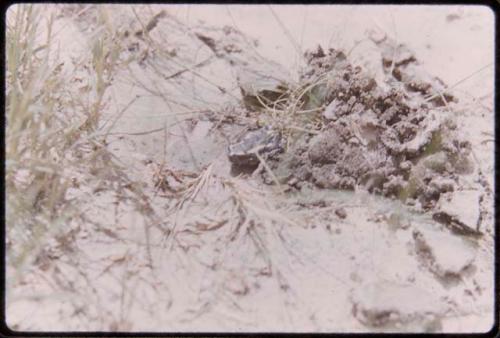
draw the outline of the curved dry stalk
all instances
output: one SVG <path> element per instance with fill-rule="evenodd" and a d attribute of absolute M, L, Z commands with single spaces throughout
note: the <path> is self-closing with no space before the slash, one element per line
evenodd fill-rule
<path fill-rule="evenodd" d="M 267 164 L 263 157 L 257 152 L 259 151 L 255 151 L 254 153 L 259 160 L 262 165 L 263 165 L 265 169 L 272 178 L 275 183 L 278 187 L 280 193 L 283 194 L 284 192 L 284 190 L 279 182 L 279 181 L 271 169 Z"/>
<path fill-rule="evenodd" d="M 330 71 L 326 72 L 320 76 L 311 84 L 305 87 L 302 91 L 298 91 L 299 95 L 298 96 L 294 102 L 292 107 L 290 110 L 291 114 L 294 115 L 296 114 L 296 109 L 298 104 L 304 95 L 314 88 L 315 87 L 328 81 L 328 77 L 330 73 Z"/>
<path fill-rule="evenodd" d="M 469 75 L 456 82 L 452 85 L 447 88 L 450 90 L 455 88 L 464 82 L 468 80 L 477 74 L 492 66 L 493 66 L 493 62 L 482 67 L 476 71 Z M 443 94 L 438 91 L 438 93 L 432 95 L 426 98 L 424 102 L 428 102 L 433 100 Z"/>
<path fill-rule="evenodd" d="M 249 187 L 245 187 L 240 183 L 234 179 L 225 180 L 225 182 L 231 189 L 234 197 L 245 210 L 254 212 L 252 213 L 262 219 L 269 219 L 267 220 L 282 222 L 289 225 L 296 226 L 300 225 L 279 212 L 276 208 L 269 207 L 269 202 L 262 190 L 254 189 L 250 190 Z"/>

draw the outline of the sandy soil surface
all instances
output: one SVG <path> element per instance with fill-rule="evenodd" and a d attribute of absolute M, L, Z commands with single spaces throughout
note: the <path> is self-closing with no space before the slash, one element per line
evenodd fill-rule
<path fill-rule="evenodd" d="M 55 14 L 54 30 L 63 72 L 81 80 L 73 83 L 80 89 L 91 76 L 70 61 L 87 55 L 105 31 L 114 32 L 112 43 L 121 46 L 116 57 L 120 64 L 111 80 L 99 129 L 89 137 L 105 137 L 106 160 L 118 164 L 96 172 L 101 183 L 91 186 L 79 172 L 70 173 L 76 182 L 66 196 L 85 216 L 68 222 L 53 236 L 31 250 L 24 266 L 14 266 L 15 246 L 7 254 L 7 323 L 11 329 L 31 331 L 270 332 L 486 332 L 493 326 L 494 277 L 493 174 L 494 124 L 493 105 L 494 15 L 487 7 L 461 6 L 228 6 L 189 5 L 113 6 L 47 6 L 43 15 Z M 255 132 L 271 125 L 269 139 Z M 15 242 L 15 231 L 8 231 L 9 240 Z M 277 92 L 273 106 L 266 100 Z"/>

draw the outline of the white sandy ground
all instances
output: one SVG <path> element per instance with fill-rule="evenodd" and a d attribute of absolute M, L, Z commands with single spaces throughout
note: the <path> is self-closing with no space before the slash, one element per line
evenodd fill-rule
<path fill-rule="evenodd" d="M 229 178 L 224 142 L 209 137 L 211 122 L 198 122 L 188 141 L 200 165 L 212 163 L 209 189 L 202 190 L 194 202 L 186 205 L 169 221 L 175 225 L 176 242 L 150 226 L 148 246 L 143 217 L 129 205 L 112 206 L 113 194 L 109 192 L 92 195 L 86 207 L 89 216 L 116 235 L 118 239 L 106 235 L 89 226 L 76 239 L 76 252 L 63 254 L 46 272 L 28 267 L 20 279 L 14 279 L 15 272 L 7 265 L 7 279 L 16 281 L 7 285 L 7 325 L 18 330 L 191 331 L 369 332 L 376 329 L 365 326 L 352 315 L 353 306 L 394 310 L 410 322 L 391 330 L 421 331 L 420 316 L 424 314 L 441 318 L 441 332 L 487 332 L 493 324 L 493 202 L 489 199 L 490 207 L 484 227 L 488 234 L 473 248 L 442 229 L 427 215 L 415 215 L 399 203 L 361 192 L 313 191 L 312 199 L 328 201 L 326 207 L 312 211 L 291 202 L 302 199 L 310 202 L 311 195 L 283 196 L 251 179 Z M 463 108 L 457 111 L 458 128 L 471 140 L 480 168 L 493 188 L 493 142 L 482 142 L 493 137 L 494 15 L 488 8 L 469 6 L 275 6 L 248 6 L 154 5 L 152 14 L 163 8 L 189 25 L 201 19 L 210 25 L 232 25 L 260 41 L 260 52 L 296 73 L 297 49 L 314 48 L 317 44 L 350 50 L 354 59 L 376 73 L 376 52 L 366 40 L 365 31 L 378 28 L 412 48 L 429 73 L 438 76 L 455 89 Z M 114 105 L 107 113 L 112 117 L 135 96 L 139 95 L 113 128 L 114 132 L 139 132 L 175 124 L 176 120 L 166 115 L 180 108 L 166 108 L 165 101 L 144 91 L 134 81 L 154 82 L 155 73 L 132 64 L 136 79 L 126 72 L 118 75 L 111 89 Z M 127 136 L 112 143 L 109 147 L 128 169 L 130 176 L 151 185 L 152 168 L 141 161 L 150 158 L 160 162 L 163 157 L 163 134 Z M 414 229 L 431 238 L 426 244 L 433 246 L 437 265 L 457 271 L 472 261 L 475 268 L 455 285 L 443 285 L 424 262 L 418 259 L 412 234 Z M 80 55 L 88 51 L 86 25 L 63 16 L 57 20 L 62 58 Z M 168 92 L 171 98 L 184 101 L 194 109 L 205 109 L 203 93 L 213 91 L 207 95 L 211 109 L 232 98 L 214 92 L 213 86 L 193 81 L 192 92 Z M 179 166 L 192 164 L 183 137 L 171 137 L 166 157 Z M 220 78 L 226 66 L 217 62 L 203 75 L 238 94 L 233 78 Z M 247 221 L 240 225 L 245 231 L 234 232 L 238 212 L 233 200 L 238 195 L 248 213 Z M 108 7 L 112 19 L 134 18 L 130 6 Z M 188 41 L 183 35 L 171 32 L 160 23 L 157 28 L 169 43 Z M 156 196 L 151 202 L 160 216 L 168 208 L 168 201 Z M 193 231 L 225 220 L 227 224 L 214 231 Z M 333 211 L 341 205 L 348 216 L 341 220 Z M 93 190 L 89 187 L 73 191 L 76 197 Z M 204 58 L 203 50 L 194 59 L 200 61 Z M 160 82 L 162 90 L 169 86 Z"/>

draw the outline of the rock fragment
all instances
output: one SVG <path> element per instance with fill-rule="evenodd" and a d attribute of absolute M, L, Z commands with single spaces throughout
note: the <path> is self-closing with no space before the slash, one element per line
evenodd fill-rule
<path fill-rule="evenodd" d="M 443 283 L 447 285 L 451 285 L 459 281 L 463 274 L 471 270 L 476 255 L 476 251 L 474 247 L 463 239 L 459 237 L 437 231 L 423 230 L 413 230 L 413 236 L 416 253 L 423 265 L 431 272 Z"/>
<path fill-rule="evenodd" d="M 480 200 L 481 196 L 481 192 L 477 190 L 458 190 L 456 191 L 443 194 L 436 207 L 437 211 L 434 212 L 433 217 L 434 220 L 446 226 L 452 232 L 460 235 L 471 236 L 480 236 L 481 232 L 479 231 L 481 219 Z"/>
<path fill-rule="evenodd" d="M 360 287 L 353 291 L 351 296 L 352 308 L 352 312 L 355 318 L 363 324 L 369 327 L 386 331 L 427 332 L 438 332 L 441 328 L 441 317 L 445 310 L 445 306 L 441 301 L 431 294 L 419 288 L 409 285 L 405 285 L 388 282 L 378 282 L 364 287 Z"/>

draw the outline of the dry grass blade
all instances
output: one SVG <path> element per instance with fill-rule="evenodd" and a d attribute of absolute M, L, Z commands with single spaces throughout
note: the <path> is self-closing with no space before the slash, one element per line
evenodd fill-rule
<path fill-rule="evenodd" d="M 458 86 L 476 75 L 481 72 L 493 66 L 492 62 L 482 67 L 476 71 L 469 75 L 456 82 L 452 85 L 447 88 L 450 90 L 455 88 Z M 439 92 L 435 94 L 430 96 L 425 99 L 426 102 L 429 102 L 435 99 L 440 96 L 443 100 L 442 95 L 442 93 L 438 91 Z M 446 102 L 445 100 L 442 101 Z"/>
<path fill-rule="evenodd" d="M 271 177 L 276 185 L 277 185 L 278 189 L 281 194 L 284 194 L 284 190 L 279 181 L 273 172 L 264 159 L 259 153 L 260 152 L 256 151 L 254 153 L 260 162 Z"/>
<path fill-rule="evenodd" d="M 275 221 L 293 226 L 299 226 L 299 224 L 280 212 L 274 205 L 276 203 L 276 199 L 266 195 L 262 190 L 257 190 L 247 183 L 237 179 L 225 180 L 225 185 L 231 188 L 231 191 L 235 199 L 241 207 L 245 210 L 247 215 L 253 214 L 256 220 L 262 221 L 266 220 L 271 221 Z"/>
<path fill-rule="evenodd" d="M 101 30 L 95 36 L 94 48 L 66 65 L 59 59 L 59 52 L 55 47 L 53 28 L 56 14 L 52 11 L 44 11 L 40 6 L 21 4 L 10 7 L 7 16 L 6 53 L 6 112 L 7 126 L 6 130 L 7 236 L 16 242 L 8 253 L 8 260 L 20 273 L 34 260 L 50 238 L 65 232 L 73 220 L 78 220 L 82 213 L 78 207 L 85 199 L 84 194 L 68 203 L 68 192 L 70 187 L 74 187 L 74 176 L 78 176 L 89 183 L 101 180 L 101 176 L 93 174 L 103 166 L 112 171 L 114 164 L 101 149 L 101 143 L 84 135 L 95 131 L 99 126 L 106 99 L 106 93 L 117 64 L 116 53 L 120 46 L 110 43 L 110 30 Z M 90 74 L 86 92 L 89 96 L 83 97 L 80 90 L 73 85 L 80 78 L 77 72 Z M 102 20 L 98 25 L 107 24 Z"/>
<path fill-rule="evenodd" d="M 276 21 L 280 26 L 292 45 L 293 45 L 296 50 L 298 56 L 303 54 L 300 46 L 295 40 L 288 29 L 285 26 L 274 10 L 269 4 L 268 7 Z"/>

